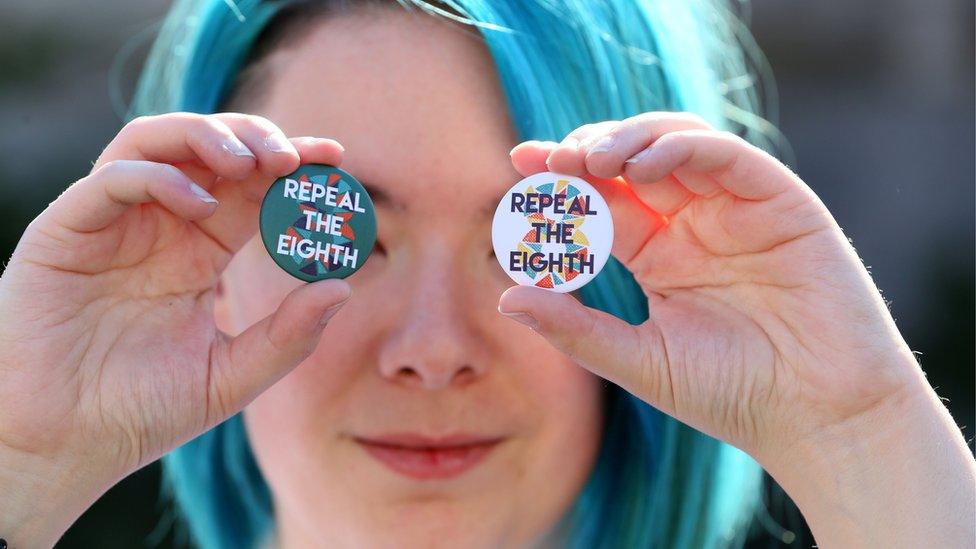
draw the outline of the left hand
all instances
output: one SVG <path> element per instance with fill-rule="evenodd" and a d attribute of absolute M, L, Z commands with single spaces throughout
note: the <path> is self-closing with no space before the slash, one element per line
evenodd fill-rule
<path fill-rule="evenodd" d="M 616 229 L 613 253 L 634 275 L 649 301 L 650 319 L 637 327 L 581 304 L 573 297 L 527 286 L 510 287 L 500 298 L 499 310 L 525 322 L 578 363 L 689 425 L 740 447 L 772 470 L 785 470 L 800 448 L 819 450 L 838 444 L 840 432 L 855 438 L 878 426 L 877 421 L 898 422 L 892 412 L 935 406 L 944 412 L 856 253 L 822 202 L 804 182 L 776 159 L 731 133 L 717 131 L 692 114 L 646 113 L 629 119 L 582 126 L 560 143 L 529 141 L 512 150 L 513 165 L 524 176 L 546 170 L 583 177 L 598 189 L 610 205 Z M 963 470 L 971 482 L 974 477 L 971 457 L 962 442 Z M 956 443 L 962 440 L 954 426 L 949 436 Z"/>

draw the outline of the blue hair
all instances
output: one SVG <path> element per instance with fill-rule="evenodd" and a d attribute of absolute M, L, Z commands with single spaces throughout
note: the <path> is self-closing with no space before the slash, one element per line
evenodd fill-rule
<path fill-rule="evenodd" d="M 625 118 L 645 111 L 694 111 L 718 127 L 735 131 L 762 145 L 774 129 L 760 117 L 759 90 L 749 69 L 755 50 L 740 45 L 747 37 L 738 21 L 721 0 L 525 0 L 449 0 L 435 5 L 415 0 L 397 0 L 406 8 L 417 8 L 478 27 L 495 63 L 514 125 L 521 139 L 559 140 L 581 124 Z M 609 382 L 605 392 L 606 419 L 597 462 L 578 499 L 563 519 L 571 548 L 655 547 L 721 547 L 742 545 L 760 501 L 762 470 L 741 451 L 709 437 L 660 412 Z M 228 95 L 254 43 L 282 9 L 308 0 L 178 0 L 165 20 L 142 73 L 129 116 L 174 111 L 215 112 Z M 165 488 L 173 495 L 196 543 L 207 549 L 253 547 L 274 526 L 271 495 L 251 452 L 242 420 L 239 414 L 164 457 Z M 612 259 L 598 277 L 578 292 L 583 302 L 637 325 L 648 318 L 647 300 L 628 271 Z"/>

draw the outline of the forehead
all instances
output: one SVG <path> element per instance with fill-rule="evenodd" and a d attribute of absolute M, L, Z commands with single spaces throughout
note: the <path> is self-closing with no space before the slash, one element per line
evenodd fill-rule
<path fill-rule="evenodd" d="M 294 43 L 268 57 L 269 70 L 264 72 L 274 81 L 262 83 L 267 91 L 258 110 L 279 125 L 289 136 L 310 135 L 336 138 L 347 148 L 342 166 L 375 190 L 408 209 L 419 209 L 428 203 L 460 201 L 478 209 L 493 208 L 498 198 L 518 177 L 507 156 L 516 139 L 491 58 L 478 35 L 461 26 L 427 14 L 406 11 L 399 8 L 371 8 L 325 18 Z M 439 200 L 424 200 L 436 192 Z"/>

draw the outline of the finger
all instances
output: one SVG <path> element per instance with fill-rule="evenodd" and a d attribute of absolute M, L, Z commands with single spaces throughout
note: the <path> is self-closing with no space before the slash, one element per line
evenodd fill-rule
<path fill-rule="evenodd" d="M 635 184 L 656 182 L 674 174 L 681 183 L 694 193 L 707 196 L 726 191 L 740 198 L 751 200 L 765 200 L 792 189 L 812 193 L 796 175 L 772 156 L 732 133 L 706 130 L 688 130 L 670 133 L 661 137 L 626 164 L 624 173 L 628 180 Z"/>
<path fill-rule="evenodd" d="M 601 194 L 610 209 L 615 228 L 613 245 L 611 253 L 627 265 L 657 232 L 667 224 L 665 216 L 647 205 L 645 201 L 635 193 L 633 188 L 620 178 L 599 178 L 587 173 L 582 177 L 588 182 Z M 529 141 L 516 146 L 511 152 L 513 166 L 524 177 L 547 170 L 550 153 L 558 146 L 555 142 Z"/>
<path fill-rule="evenodd" d="M 549 170 L 547 163 L 547 159 L 552 151 L 558 144 L 552 141 L 547 141 L 529 140 L 521 143 L 517 145 L 510 151 L 510 155 L 513 165 L 516 170 L 522 177 L 526 177 Z"/>
<path fill-rule="evenodd" d="M 302 285 L 288 295 L 275 312 L 232 339 L 222 338 L 216 343 L 212 360 L 209 392 L 212 417 L 225 418 L 238 411 L 309 356 L 317 344 L 325 326 L 352 294 L 349 286 L 344 280 L 330 279 Z"/>
<path fill-rule="evenodd" d="M 102 229 L 118 218 L 128 208 L 134 204 L 156 202 L 177 216 L 190 220 L 198 220 L 213 214 L 218 201 L 178 169 L 171 165 L 141 160 L 115 160 L 102 165 L 90 174 L 73 184 L 58 197 L 38 219 L 49 219 L 66 228 L 76 232 L 90 232 Z"/>
<path fill-rule="evenodd" d="M 289 138 L 289 143 L 296 151 L 297 157 L 272 167 L 264 165 L 260 172 L 242 182 L 228 181 L 228 187 L 239 191 L 244 194 L 247 199 L 254 201 L 260 201 L 264 196 L 272 180 L 292 172 L 301 164 L 317 163 L 337 166 L 341 164 L 343 157 L 344 149 L 340 143 L 332 139 L 307 136 Z"/>
<path fill-rule="evenodd" d="M 585 170 L 598 177 L 607 178 L 619 176 L 623 172 L 625 163 L 630 158 L 664 135 L 672 132 L 696 129 L 713 129 L 704 119 L 692 113 L 670 112 L 650 112 L 628 118 L 597 135 L 592 136 L 581 144 L 580 148 L 584 158 Z"/>
<path fill-rule="evenodd" d="M 598 123 L 583 125 L 566 136 L 550 153 L 546 161 L 549 170 L 552 171 L 581 177 L 587 174 L 585 163 L 585 151 L 580 145 L 593 135 L 601 135 L 619 123 L 618 121 L 607 121 Z"/>
<path fill-rule="evenodd" d="M 666 411 L 674 410 L 673 399 L 669 399 L 670 387 L 662 339 L 653 320 L 636 327 L 611 315 L 585 306 L 568 294 L 557 293 L 529 286 L 514 286 L 505 291 L 500 298 L 498 308 L 501 313 L 530 327 L 545 338 L 555 347 L 583 367 Z"/>
<path fill-rule="evenodd" d="M 183 112 L 139 117 L 126 124 L 104 150 L 94 165 L 94 169 L 114 160 L 145 160 L 174 164 L 189 162 L 199 162 L 218 176 L 230 179 L 244 179 L 256 168 L 256 155 L 234 133 L 224 122 L 212 116 Z M 207 186 L 205 181 L 199 184 Z"/>
<path fill-rule="evenodd" d="M 690 200 L 696 196 L 674 176 L 669 176 L 660 181 L 641 185 L 630 185 L 630 187 L 640 199 L 644 203 L 653 210 L 666 217 L 672 216 L 688 204 Z"/>
<path fill-rule="evenodd" d="M 201 230 L 209 236 L 221 246 L 232 253 L 240 249 L 258 230 L 258 213 L 261 202 L 275 176 L 269 176 L 256 171 L 254 176 L 243 181 L 220 181 L 209 190 L 221 202 L 221 207 L 211 216 L 197 223 Z M 299 137 L 289 140 L 297 152 L 302 164 L 315 163 L 337 165 L 341 164 L 343 153 L 342 146 L 334 140 L 314 137 Z"/>
<path fill-rule="evenodd" d="M 337 141 L 333 139 L 308 136 L 301 136 L 290 139 L 298 151 L 302 164 L 311 163 L 319 163 L 337 166 L 341 164 L 344 154 L 344 147 Z"/>
<path fill-rule="evenodd" d="M 268 119 L 260 116 L 233 112 L 212 114 L 212 117 L 226 124 L 235 134 L 257 156 L 257 169 L 267 176 L 275 177 L 289 173 L 297 168 L 300 162 L 300 156 L 297 149 L 280 128 Z"/>

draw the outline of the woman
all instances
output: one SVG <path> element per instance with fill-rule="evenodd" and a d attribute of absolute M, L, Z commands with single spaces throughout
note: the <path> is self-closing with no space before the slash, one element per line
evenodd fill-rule
<path fill-rule="evenodd" d="M 140 85 L 134 118 L 105 149 L 88 176 L 73 184 L 27 228 L 0 282 L 0 487 L 0 534 L 15 547 L 49 546 L 92 501 L 123 476 L 189 441 L 165 458 L 167 478 L 197 540 L 205 547 L 333 547 L 713 546 L 741 544 L 757 497 L 760 469 L 740 449 L 773 475 L 799 505 L 821 546 L 971 546 L 975 465 L 959 432 L 927 382 L 855 253 L 814 192 L 775 159 L 729 132 L 753 107 L 747 93 L 722 106 L 718 79 L 744 65 L 718 4 L 678 2 L 535 3 L 467 2 L 408 10 L 390 2 L 177 2 L 165 24 Z M 511 284 L 491 255 L 489 211 L 515 179 L 546 169 L 586 177 L 608 198 L 617 228 L 613 264 L 576 298 Z M 255 236 L 258 205 L 271 180 L 311 161 L 340 165 L 366 183 L 377 205 L 378 245 L 363 269 L 347 281 L 297 282 L 274 265 Z"/>

